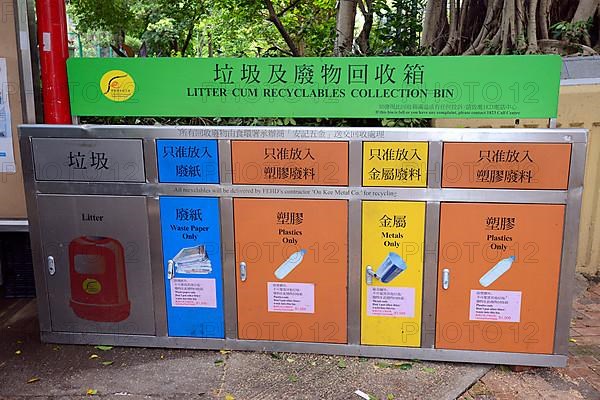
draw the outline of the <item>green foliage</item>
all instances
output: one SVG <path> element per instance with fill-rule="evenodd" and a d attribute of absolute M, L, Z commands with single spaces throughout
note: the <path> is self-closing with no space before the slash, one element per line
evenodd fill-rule
<path fill-rule="evenodd" d="M 101 1 L 93 0 L 70 0 L 68 7 L 68 12 L 76 24 L 79 33 L 88 33 L 94 31 L 104 31 L 113 34 L 124 34 L 127 40 L 128 36 L 138 39 L 139 43 L 145 42 L 149 55 L 158 55 L 167 56 L 179 52 L 191 50 L 190 46 L 184 48 L 188 35 L 192 35 L 196 24 L 201 16 L 205 12 L 204 3 L 198 0 L 105 0 Z"/>
<path fill-rule="evenodd" d="M 207 17 L 200 22 L 203 29 L 203 38 L 211 37 L 215 51 L 219 56 L 285 56 L 289 50 L 282 37 L 275 27 L 273 23 L 268 20 L 269 15 L 263 0 L 216 0 L 211 2 L 210 11 Z M 331 55 L 335 36 L 335 0 L 304 0 L 300 1 L 286 0 L 273 0 L 273 5 L 284 27 L 304 56 L 326 56 Z"/>
<path fill-rule="evenodd" d="M 419 54 L 420 34 L 422 30 L 422 20 L 425 4 L 425 0 L 374 0 L 374 28 L 372 34 L 371 49 L 374 55 L 403 55 L 407 56 Z"/>
<path fill-rule="evenodd" d="M 562 21 L 555 24 L 550 27 L 552 34 L 555 39 L 565 40 L 572 43 L 583 43 L 585 38 L 588 37 L 590 28 L 592 27 L 592 18 L 588 19 L 590 20 L 584 21 L 572 22 Z"/>

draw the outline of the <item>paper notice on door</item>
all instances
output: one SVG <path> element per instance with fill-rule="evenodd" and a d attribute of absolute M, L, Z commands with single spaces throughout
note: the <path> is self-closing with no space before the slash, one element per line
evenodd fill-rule
<path fill-rule="evenodd" d="M 193 307 L 216 308 L 217 306 L 216 295 L 216 284 L 215 279 L 205 278 L 173 278 L 171 281 L 171 299 L 173 307 Z"/>
<path fill-rule="evenodd" d="M 415 307 L 415 289 L 404 287 L 385 287 L 369 286 L 367 290 L 367 316 L 374 316 L 399 317 L 413 318 Z"/>
<path fill-rule="evenodd" d="M 307 313 L 314 313 L 314 284 L 300 283 L 286 283 L 268 282 L 268 312 L 284 312 Z"/>
<path fill-rule="evenodd" d="M 9 90 L 6 60 L 5 58 L 0 58 L 0 173 L 15 173 L 16 171 L 13 148 L 12 123 L 8 96 Z"/>
<path fill-rule="evenodd" d="M 470 320 L 479 321 L 517 322 L 520 322 L 521 300 L 522 291 L 497 291 L 471 290 L 470 299 Z"/>

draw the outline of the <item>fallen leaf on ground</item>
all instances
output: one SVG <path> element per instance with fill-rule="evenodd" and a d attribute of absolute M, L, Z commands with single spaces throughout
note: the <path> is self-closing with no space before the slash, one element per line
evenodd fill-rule
<path fill-rule="evenodd" d="M 96 354 L 91 354 L 89 357 L 89 359 L 95 359 L 100 357 Z"/>
<path fill-rule="evenodd" d="M 578 342 L 576 340 L 576 339 L 571 338 L 570 337 L 569 342 L 574 343 Z"/>
<path fill-rule="evenodd" d="M 298 379 L 296 375 L 290 375 L 289 378 L 289 380 L 293 383 L 297 382 Z"/>
<path fill-rule="evenodd" d="M 95 389 L 88 389 L 86 393 L 86 395 L 93 396 L 91 395 L 95 395 L 99 392 Z"/>
<path fill-rule="evenodd" d="M 423 371 L 429 373 L 434 373 L 435 371 L 435 369 L 430 367 L 425 367 L 424 366 Z"/>
<path fill-rule="evenodd" d="M 412 369 L 413 365 L 410 363 L 395 363 L 393 366 L 394 369 L 407 370 L 408 370 Z"/>
<path fill-rule="evenodd" d="M 229 394 L 228 393 L 225 397 L 225 400 L 235 400 L 235 397 Z"/>
<path fill-rule="evenodd" d="M 113 363 L 113 361 L 105 361 L 101 363 L 102 365 L 107 366 L 112 365 Z"/>
<path fill-rule="evenodd" d="M 22 354 L 22 351 L 20 350 L 18 350 L 14 352 L 16 353 L 14 354 L 18 355 Z"/>
<path fill-rule="evenodd" d="M 337 364 L 337 367 L 340 368 L 346 368 L 347 366 L 346 360 L 342 359 L 340 359 Z"/>
<path fill-rule="evenodd" d="M 375 363 L 375 367 L 378 368 L 390 368 L 391 366 L 391 364 L 381 361 L 379 361 Z"/>
<path fill-rule="evenodd" d="M 295 359 L 291 358 L 287 358 L 286 361 L 291 363 L 295 362 Z"/>
<path fill-rule="evenodd" d="M 387 400 L 394 400 L 395 398 L 393 394 L 387 394 Z"/>
<path fill-rule="evenodd" d="M 214 361 L 214 364 L 217 366 L 219 366 L 224 364 L 224 360 L 220 359 L 218 359 Z"/>
<path fill-rule="evenodd" d="M 113 346 L 112 346 L 99 345 L 94 347 L 97 349 L 103 351 L 108 351 L 113 349 Z"/>
<path fill-rule="evenodd" d="M 37 377 L 33 377 L 31 378 L 27 381 L 28 385 L 29 383 L 33 383 L 38 381 L 41 379 Z"/>
<path fill-rule="evenodd" d="M 269 353 L 270 356 L 275 359 L 283 359 L 283 357 L 280 353 L 274 352 Z"/>
<path fill-rule="evenodd" d="M 230 350 L 226 350 L 222 349 L 221 351 L 220 349 L 220 353 L 223 355 L 225 355 L 231 353 L 231 351 Z"/>

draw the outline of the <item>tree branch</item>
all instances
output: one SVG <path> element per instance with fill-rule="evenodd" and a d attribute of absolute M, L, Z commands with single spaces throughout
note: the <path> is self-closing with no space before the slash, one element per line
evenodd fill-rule
<path fill-rule="evenodd" d="M 273 4 L 271 0 L 264 0 L 264 2 L 269 14 L 268 20 L 273 23 L 283 38 L 290 50 L 293 56 L 297 57 L 301 56 L 297 46 L 283 25 L 276 12 L 275 12 Z"/>
<path fill-rule="evenodd" d="M 278 13 L 277 12 L 277 17 L 280 18 L 288 11 L 296 7 L 300 2 L 300 0 L 296 0 L 294 1 L 293 1 L 286 7 Z"/>

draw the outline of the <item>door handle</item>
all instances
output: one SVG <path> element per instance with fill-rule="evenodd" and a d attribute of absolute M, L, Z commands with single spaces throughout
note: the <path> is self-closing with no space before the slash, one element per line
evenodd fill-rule
<path fill-rule="evenodd" d="M 366 285 L 372 285 L 373 281 L 374 273 L 372 268 L 369 264 L 366 269 L 365 274 Z"/>
<path fill-rule="evenodd" d="M 48 256 L 47 259 L 47 267 L 49 275 L 51 276 L 55 275 L 56 271 L 56 267 L 55 260 L 53 256 Z"/>
<path fill-rule="evenodd" d="M 240 270 L 240 278 L 242 282 L 245 282 L 247 278 L 247 266 L 245 262 L 240 262 L 240 266 L 239 264 Z"/>
<path fill-rule="evenodd" d="M 167 267 L 167 279 L 170 280 L 174 277 L 174 264 L 173 260 L 168 260 Z"/>
<path fill-rule="evenodd" d="M 444 268 L 442 272 L 442 286 L 444 290 L 447 290 L 449 288 L 450 278 L 450 271 L 448 268 Z"/>

